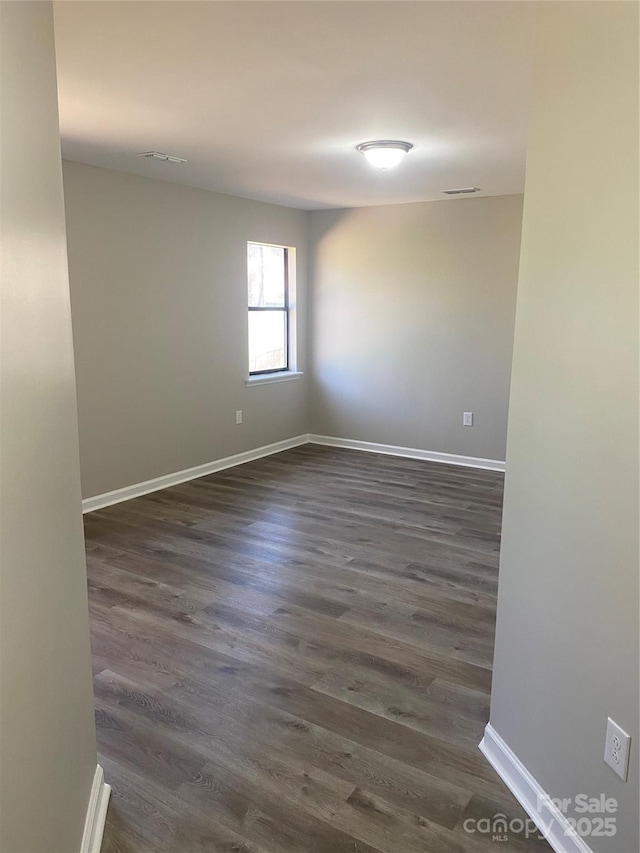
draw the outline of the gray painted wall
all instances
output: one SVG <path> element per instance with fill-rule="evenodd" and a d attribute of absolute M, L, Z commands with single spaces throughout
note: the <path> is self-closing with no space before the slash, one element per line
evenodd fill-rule
<path fill-rule="evenodd" d="M 616 837 L 587 839 L 594 851 L 638 851 L 638 638 L 638 277 L 638 7 L 635 3 L 541 3 L 527 173 L 507 454 L 506 488 L 491 723 L 551 797 L 605 794 L 619 801 Z M 603 762 L 605 729 L 608 714 L 633 736 L 629 782 L 623 783 Z"/>
<path fill-rule="evenodd" d="M 312 296 L 312 388 L 310 417 L 314 433 L 500 460 L 504 460 L 522 209 L 522 196 L 502 196 L 309 213 Z M 474 412 L 474 427 L 462 427 L 463 410 Z"/>
<path fill-rule="evenodd" d="M 307 432 L 504 460 L 522 203 L 521 195 L 308 213 L 67 162 L 64 171 L 81 448 L 83 495 L 89 497 Z M 300 381 L 246 388 L 246 240 L 294 245 L 298 248 L 299 364 L 308 373 Z M 307 265 L 313 285 L 313 355 L 307 362 Z M 462 411 L 474 411 L 474 427 L 462 427 Z M 244 410 L 244 425 L 235 426 L 235 410 Z"/>
<path fill-rule="evenodd" d="M 0 3 L 1 106 L 2 122 L 1 204 L 2 232 L 1 346 L 1 435 L 0 462 L 2 535 L 0 551 L 0 850 L 11 853 L 72 853 L 79 850 L 96 760 L 83 534 L 82 529 L 76 405 L 58 125 L 52 6 L 44 2 Z"/>
<path fill-rule="evenodd" d="M 246 245 L 249 240 L 297 247 L 298 367 L 306 369 L 306 221 L 304 212 L 73 163 L 64 162 L 64 174 L 74 338 L 76 361 L 83 496 L 89 497 L 307 432 L 307 378 L 247 389 L 247 294 Z M 235 425 L 235 410 L 243 410 L 243 425 Z"/>

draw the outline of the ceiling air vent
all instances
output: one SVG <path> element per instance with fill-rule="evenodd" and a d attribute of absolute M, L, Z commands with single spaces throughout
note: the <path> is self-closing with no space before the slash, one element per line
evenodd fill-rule
<path fill-rule="evenodd" d="M 464 188 L 460 188 L 447 190 L 443 191 L 444 194 L 451 195 L 455 195 L 472 194 L 481 191 L 479 187 L 468 187 Z"/>
<path fill-rule="evenodd" d="M 142 157 L 155 159 L 176 164 L 181 164 L 187 162 L 186 158 L 182 158 L 157 151 L 149 151 L 147 152 L 142 152 L 137 155 Z"/>

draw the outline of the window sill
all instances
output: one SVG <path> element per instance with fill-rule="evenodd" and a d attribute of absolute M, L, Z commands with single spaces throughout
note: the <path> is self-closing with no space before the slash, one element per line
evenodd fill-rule
<path fill-rule="evenodd" d="M 281 373 L 277 373 L 253 376 L 246 379 L 245 383 L 247 387 L 251 387 L 259 385 L 288 381 L 298 379 L 303 375 L 303 371 L 284 371 Z"/>

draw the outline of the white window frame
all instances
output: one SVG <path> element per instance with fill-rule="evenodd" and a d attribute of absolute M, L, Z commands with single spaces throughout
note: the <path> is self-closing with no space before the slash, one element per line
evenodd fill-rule
<path fill-rule="evenodd" d="M 248 290 L 247 294 L 247 370 L 246 383 L 248 387 L 297 379 L 304 374 L 298 368 L 298 356 L 297 323 L 298 317 L 296 291 L 296 247 L 251 240 L 247 242 L 247 275 L 245 285 L 248 289 L 248 247 L 251 245 L 268 246 L 285 250 L 286 268 L 285 308 L 287 312 L 287 367 L 283 369 L 251 374 L 249 372 L 248 358 L 249 350 L 249 317 L 251 310 L 248 304 Z"/>

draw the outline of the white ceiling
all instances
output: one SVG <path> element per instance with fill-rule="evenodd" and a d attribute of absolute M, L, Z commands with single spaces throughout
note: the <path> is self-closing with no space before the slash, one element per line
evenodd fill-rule
<path fill-rule="evenodd" d="M 68 159 L 226 193 L 308 209 L 370 205 L 442 199 L 444 189 L 476 185 L 488 196 L 523 191 L 535 4 L 527 2 L 412 2 L 362 0 L 358 2 L 270 2 L 192 2 L 188 1 L 101 2 L 55 2 L 54 6 L 63 155 Z M 415 147 L 396 171 L 375 172 L 354 149 L 357 143 L 378 137 L 410 140 Z M 178 166 L 137 157 L 137 152 L 157 150 L 189 159 Z"/>

